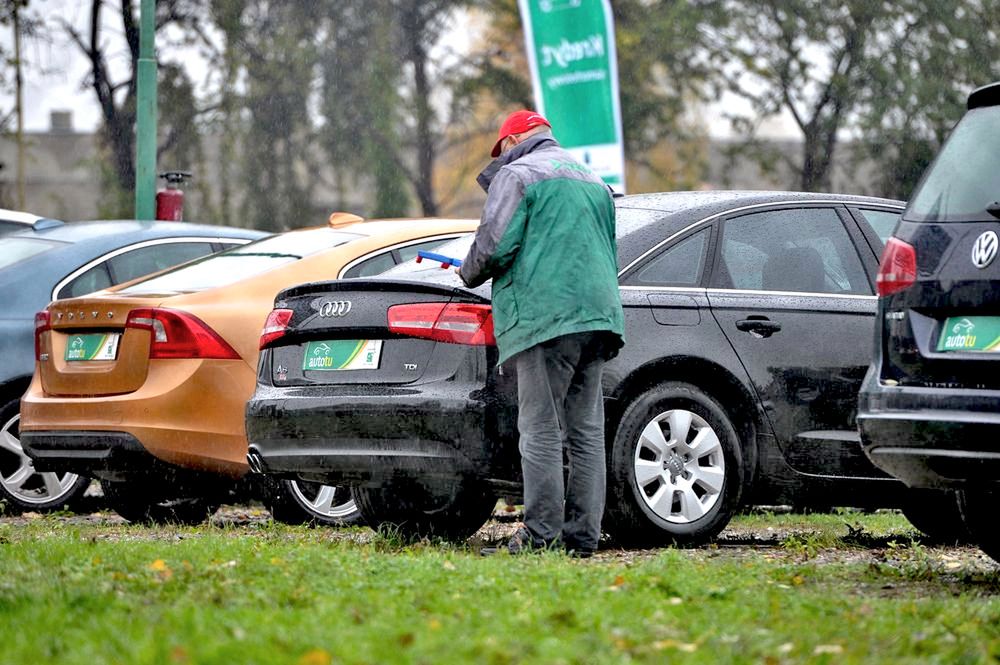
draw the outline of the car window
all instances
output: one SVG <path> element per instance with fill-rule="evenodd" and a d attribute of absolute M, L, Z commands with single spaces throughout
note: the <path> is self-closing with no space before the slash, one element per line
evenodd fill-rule
<path fill-rule="evenodd" d="M 211 255 L 122 289 L 121 294 L 137 294 L 191 292 L 224 286 L 298 260 L 305 256 L 340 245 L 364 236 L 359 234 L 324 228 L 289 232 L 272 236 L 219 253 Z"/>
<path fill-rule="evenodd" d="M 0 269 L 4 268 L 59 246 L 59 243 L 33 238 L 11 237 L 0 238 Z"/>
<path fill-rule="evenodd" d="M 868 295 L 871 288 L 856 250 L 836 211 L 831 208 L 804 208 L 750 214 L 726 220 L 724 224 L 719 266 L 713 277 L 713 287 L 753 290 Z"/>
<path fill-rule="evenodd" d="M 625 280 L 626 284 L 661 286 L 694 286 L 700 282 L 708 236 L 708 229 L 704 229 L 675 244 L 645 264 Z"/>
<path fill-rule="evenodd" d="M 28 225 L 21 223 L 0 220 L 0 235 L 14 232 L 24 230 L 29 227 Z"/>
<path fill-rule="evenodd" d="M 884 244 L 892 234 L 900 218 L 901 214 L 897 212 L 891 212 L 882 210 L 864 209 L 858 210 L 875 231 Z"/>
<path fill-rule="evenodd" d="M 417 244 L 405 246 L 399 249 L 398 252 L 401 263 L 416 258 L 418 251 L 432 251 L 438 248 L 451 239 L 441 239 L 437 239 Z"/>
<path fill-rule="evenodd" d="M 950 222 L 995 220 L 985 209 L 1000 197 L 1000 105 L 970 110 L 958 124 L 925 175 L 904 215 L 907 220 L 922 221 Z"/>
<path fill-rule="evenodd" d="M 126 282 L 213 253 L 211 242 L 179 242 L 175 243 L 161 243 L 147 246 L 119 254 L 109 259 L 110 269 L 116 283 Z"/>
<path fill-rule="evenodd" d="M 396 264 L 390 251 L 386 251 L 357 264 L 344 273 L 344 278 L 349 278 L 364 277 L 379 274 L 391 268 Z"/>
<path fill-rule="evenodd" d="M 56 295 L 56 299 L 61 299 L 80 296 L 110 287 L 113 283 L 108 270 L 108 262 L 102 262 L 84 272 L 62 287 Z"/>

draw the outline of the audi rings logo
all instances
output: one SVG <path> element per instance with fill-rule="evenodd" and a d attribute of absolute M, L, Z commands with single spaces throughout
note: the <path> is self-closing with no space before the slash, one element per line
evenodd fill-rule
<path fill-rule="evenodd" d="M 993 231 L 986 231 L 979 236 L 975 241 L 972 249 L 971 258 L 972 262 L 976 267 L 981 269 L 987 267 L 996 257 L 1000 243 L 997 233 Z"/>
<path fill-rule="evenodd" d="M 351 311 L 352 305 L 352 301 L 328 301 L 321 304 L 319 308 L 319 315 L 324 318 L 335 317 L 342 317 L 346 315 Z"/>

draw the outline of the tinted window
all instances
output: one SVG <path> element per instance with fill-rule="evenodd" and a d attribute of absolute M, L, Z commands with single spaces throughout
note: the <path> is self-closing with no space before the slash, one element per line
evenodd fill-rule
<path fill-rule="evenodd" d="M 49 250 L 59 245 L 50 241 L 33 238 L 14 238 L 6 237 L 0 240 L 0 269 L 4 268 Z"/>
<path fill-rule="evenodd" d="M 860 259 L 837 213 L 831 208 L 814 208 L 755 213 L 727 220 L 724 224 L 720 264 L 713 277 L 713 285 L 720 288 L 841 294 L 870 294 L 871 290 Z"/>
<path fill-rule="evenodd" d="M 884 244 L 892 234 L 898 222 L 901 215 L 897 212 L 890 212 L 881 210 L 861 209 L 860 212 L 865 219 L 875 231 Z"/>
<path fill-rule="evenodd" d="M 709 230 L 705 229 L 674 245 L 644 265 L 625 281 L 629 284 L 664 286 L 693 286 L 698 284 L 701 276 Z"/>
<path fill-rule="evenodd" d="M 28 225 L 25 224 L 0 220 L 0 235 L 27 229 Z"/>
<path fill-rule="evenodd" d="M 107 261 L 89 269 L 75 278 L 60 289 L 56 296 L 59 299 L 81 296 L 110 287 L 113 284 L 107 268 Z"/>
<path fill-rule="evenodd" d="M 210 256 L 125 288 L 120 293 L 131 294 L 190 292 L 227 285 L 300 259 L 305 256 L 346 243 L 363 235 L 323 228 L 304 231 L 295 231 L 269 237 Z"/>
<path fill-rule="evenodd" d="M 436 239 L 431 241 L 406 246 L 399 249 L 398 252 L 401 263 L 416 258 L 418 251 L 433 251 L 449 241 L 448 239 Z"/>
<path fill-rule="evenodd" d="M 905 215 L 907 219 L 922 221 L 991 221 L 996 218 L 985 212 L 986 207 L 1000 198 L 1000 105 L 970 110 L 959 123 L 928 171 L 913 197 Z"/>
<path fill-rule="evenodd" d="M 116 283 L 121 283 L 189 261 L 212 253 L 212 244 L 208 242 L 179 242 L 177 243 L 164 243 L 143 247 L 114 256 L 108 261 Z"/>
<path fill-rule="evenodd" d="M 344 273 L 344 278 L 366 277 L 381 273 L 396 265 L 391 253 L 387 251 L 357 264 Z"/>

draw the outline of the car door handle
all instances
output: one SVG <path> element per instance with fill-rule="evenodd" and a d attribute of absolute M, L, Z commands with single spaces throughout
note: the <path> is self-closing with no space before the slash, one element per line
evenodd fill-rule
<path fill-rule="evenodd" d="M 736 326 L 738 330 L 751 333 L 754 337 L 765 338 L 781 330 L 781 324 L 769 320 L 765 318 L 750 318 L 736 321 Z"/>

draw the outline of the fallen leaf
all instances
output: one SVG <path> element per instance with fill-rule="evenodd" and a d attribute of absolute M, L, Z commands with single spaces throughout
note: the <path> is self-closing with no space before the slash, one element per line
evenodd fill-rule
<path fill-rule="evenodd" d="M 668 649 L 674 649 L 688 653 L 693 653 L 698 649 L 698 645 L 694 643 L 686 643 L 671 639 L 655 641 L 652 645 L 654 649 L 660 651 Z"/>
<path fill-rule="evenodd" d="M 456 566 L 449 560 L 445 560 L 442 565 L 444 569 L 451 571 L 456 570 Z"/>
<path fill-rule="evenodd" d="M 304 653 L 298 660 L 299 665 L 330 665 L 332 658 L 328 651 L 316 648 Z"/>
<path fill-rule="evenodd" d="M 158 572 L 167 570 L 168 567 L 165 561 L 161 559 L 157 559 L 150 563 L 148 567 L 150 570 Z"/>
<path fill-rule="evenodd" d="M 179 663 L 185 663 L 189 662 L 189 657 L 187 651 L 181 646 L 175 646 L 171 651 L 170 657 L 172 662 Z"/>
<path fill-rule="evenodd" d="M 805 583 L 805 579 L 801 576 L 800 575 L 795 575 L 791 580 L 794 586 L 800 586 Z"/>
<path fill-rule="evenodd" d="M 398 643 L 402 646 L 406 647 L 412 645 L 415 639 L 413 633 L 405 633 L 400 635 L 397 639 Z"/>
<path fill-rule="evenodd" d="M 683 603 L 683 599 L 679 597 L 672 597 L 667 601 L 671 605 L 679 605 Z"/>
<path fill-rule="evenodd" d="M 433 617 L 428 623 L 428 628 L 431 630 L 440 630 L 442 626 L 441 621 Z"/>
<path fill-rule="evenodd" d="M 778 648 L 778 652 L 783 655 L 791 652 L 794 648 L 794 644 L 790 642 L 781 644 Z"/>
<path fill-rule="evenodd" d="M 819 645 L 814 648 L 813 653 L 814 655 L 831 654 L 843 654 L 843 646 L 836 644 L 829 644 L 827 645 Z"/>

